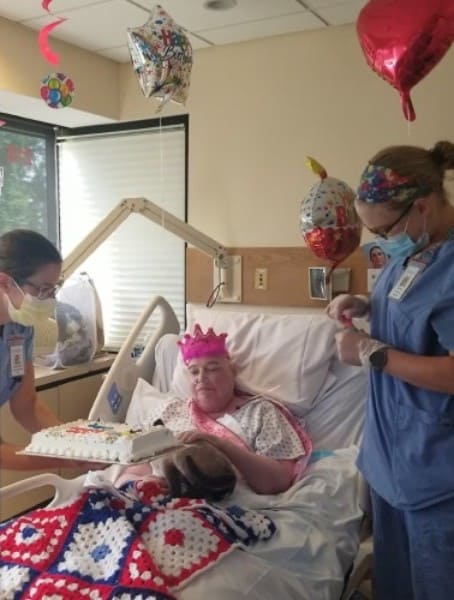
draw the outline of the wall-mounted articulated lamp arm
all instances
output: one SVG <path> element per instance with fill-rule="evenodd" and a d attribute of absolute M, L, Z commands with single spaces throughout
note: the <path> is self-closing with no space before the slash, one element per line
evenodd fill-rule
<path fill-rule="evenodd" d="M 68 278 L 110 235 L 130 214 L 135 213 L 141 214 L 186 242 L 196 247 L 214 259 L 216 264 L 220 268 L 226 268 L 228 264 L 227 253 L 224 247 L 215 240 L 204 234 L 167 211 L 145 198 L 126 198 L 121 201 L 71 252 L 63 261 L 62 274 L 64 278 Z"/>

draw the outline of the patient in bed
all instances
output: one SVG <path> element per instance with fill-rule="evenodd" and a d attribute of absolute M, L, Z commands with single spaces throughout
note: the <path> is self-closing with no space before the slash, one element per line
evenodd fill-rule
<path fill-rule="evenodd" d="M 217 334 L 210 328 L 205 334 L 199 326 L 195 325 L 193 335 L 186 334 L 179 345 L 189 380 L 191 393 L 189 399 L 172 399 L 162 403 L 151 404 L 147 410 L 147 421 L 152 424 L 159 420 L 175 432 L 182 443 L 186 445 L 203 444 L 204 452 L 199 451 L 196 468 L 208 474 L 209 478 L 216 478 L 218 474 L 211 457 L 219 453 L 230 463 L 238 476 L 246 482 L 253 491 L 260 494 L 273 494 L 285 491 L 301 476 L 308 462 L 312 446 L 309 438 L 301 426 L 285 407 L 271 399 L 238 392 L 235 385 L 235 367 L 226 348 L 226 333 Z M 146 476 L 139 466 L 135 476 Z M 134 474 L 130 471 L 123 474 L 122 479 Z M 221 468 L 226 476 L 228 471 L 224 463 Z M 174 468 L 173 476 L 179 477 Z M 165 468 L 160 473 L 166 476 Z"/>

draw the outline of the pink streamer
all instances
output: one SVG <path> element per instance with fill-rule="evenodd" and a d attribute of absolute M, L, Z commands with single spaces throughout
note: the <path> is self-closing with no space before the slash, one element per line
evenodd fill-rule
<path fill-rule="evenodd" d="M 42 0 L 42 8 L 50 13 L 49 8 L 50 3 L 54 0 Z"/>
<path fill-rule="evenodd" d="M 46 60 L 51 64 L 58 65 L 59 61 L 59 56 L 53 52 L 49 45 L 48 41 L 48 37 L 52 30 L 66 20 L 65 18 L 61 18 L 45 26 L 41 29 L 39 33 L 38 42 L 40 49 L 41 53 Z M 48 0 L 44 0 L 45 2 Z"/>

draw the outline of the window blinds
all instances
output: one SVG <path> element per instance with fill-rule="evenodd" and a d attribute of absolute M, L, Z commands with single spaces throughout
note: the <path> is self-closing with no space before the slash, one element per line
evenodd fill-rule
<path fill-rule="evenodd" d="M 145 197 L 185 221 L 186 168 L 184 124 L 151 130 L 68 138 L 58 141 L 60 222 L 61 249 L 64 258 L 124 197 Z M 184 242 L 158 225 L 138 214 L 131 214 L 98 248 L 79 268 L 78 272 L 86 271 L 93 280 L 101 300 L 105 332 L 105 346 L 117 350 L 125 339 L 138 316 L 156 294 L 164 296 L 173 308 L 182 326 L 184 322 L 185 288 L 184 277 L 185 273 Z M 143 343 L 150 330 L 151 323 L 138 343 Z"/>

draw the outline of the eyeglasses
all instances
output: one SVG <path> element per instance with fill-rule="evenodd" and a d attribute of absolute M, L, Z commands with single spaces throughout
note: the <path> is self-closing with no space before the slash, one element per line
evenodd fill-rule
<path fill-rule="evenodd" d="M 379 228 L 372 228 L 366 227 L 370 232 L 379 237 L 383 239 L 388 239 L 389 234 L 394 228 L 410 211 L 414 204 L 415 203 L 410 203 L 404 210 L 393 223 L 388 226 Z"/>
<path fill-rule="evenodd" d="M 33 295 L 40 299 L 44 299 L 51 298 L 55 297 L 55 296 L 62 286 L 64 282 L 62 281 L 57 282 L 57 284 L 53 286 L 45 285 L 47 284 L 38 285 L 28 280 L 24 280 L 21 285 L 26 285 L 36 291 Z"/>

